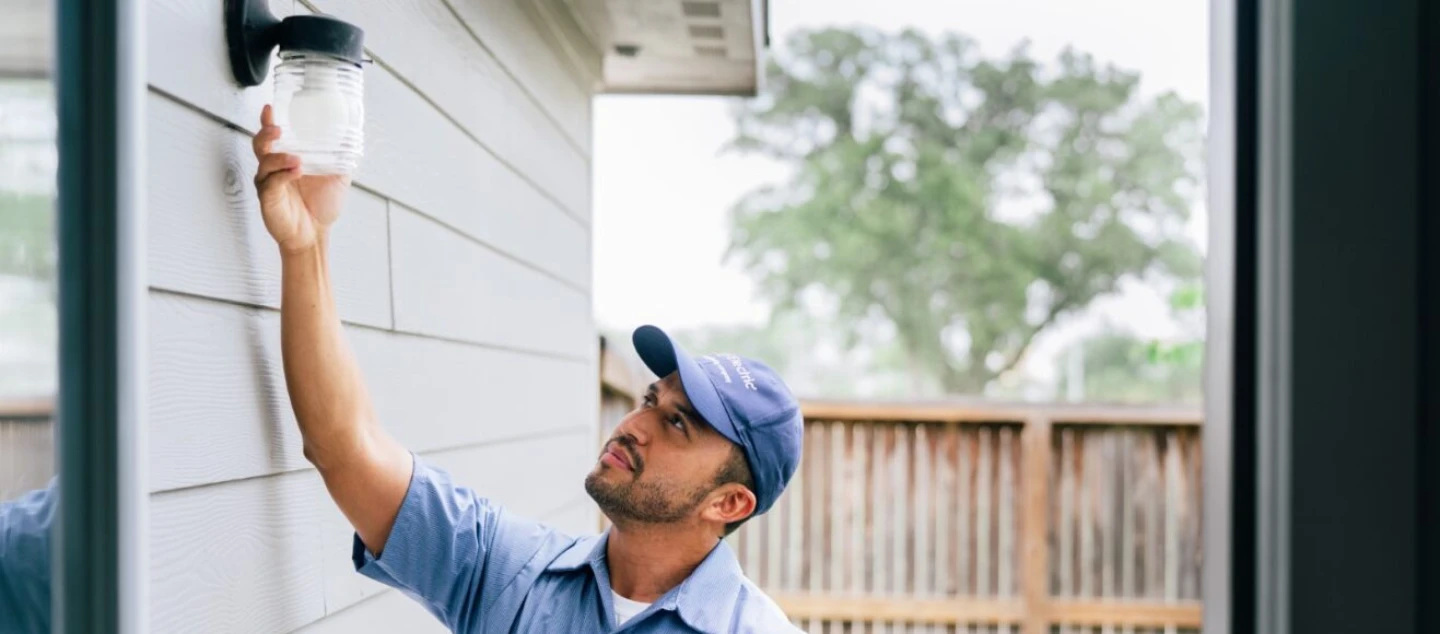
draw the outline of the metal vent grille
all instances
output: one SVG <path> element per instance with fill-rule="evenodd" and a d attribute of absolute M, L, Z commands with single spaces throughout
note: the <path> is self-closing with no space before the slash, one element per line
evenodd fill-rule
<path fill-rule="evenodd" d="M 684 16 L 693 18 L 697 17 L 716 18 L 720 17 L 720 7 L 718 1 L 683 1 L 682 5 Z"/>
<path fill-rule="evenodd" d="M 695 46 L 694 49 L 697 55 L 704 57 L 715 57 L 722 58 L 727 57 L 727 52 L 725 47 L 719 46 Z"/>

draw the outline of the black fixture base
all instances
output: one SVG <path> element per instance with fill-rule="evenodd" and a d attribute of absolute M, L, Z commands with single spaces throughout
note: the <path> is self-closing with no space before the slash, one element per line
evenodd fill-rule
<path fill-rule="evenodd" d="M 317 53 L 359 66 L 364 62 L 363 31 L 355 26 L 327 15 L 296 15 L 285 18 L 278 30 L 278 46 L 282 52 Z"/>
<path fill-rule="evenodd" d="M 363 32 L 360 28 L 327 15 L 293 15 L 279 21 L 269 10 L 269 0 L 225 0 L 226 35 L 232 71 L 236 80 L 244 87 L 261 85 L 268 73 L 271 53 L 278 45 L 282 52 L 315 53 L 324 55 L 360 66 L 364 61 Z"/>
<path fill-rule="evenodd" d="M 232 71 L 237 81 L 244 87 L 257 86 L 263 82 L 269 70 L 270 54 L 278 42 L 280 21 L 269 10 L 269 0 L 225 0 L 226 34 Z"/>

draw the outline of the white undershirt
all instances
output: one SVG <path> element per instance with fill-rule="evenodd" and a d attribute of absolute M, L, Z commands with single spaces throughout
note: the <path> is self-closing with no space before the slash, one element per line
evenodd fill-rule
<path fill-rule="evenodd" d="M 648 608 L 651 604 L 634 601 L 624 597 L 612 591 L 613 601 L 616 615 L 617 627 L 624 624 Z"/>

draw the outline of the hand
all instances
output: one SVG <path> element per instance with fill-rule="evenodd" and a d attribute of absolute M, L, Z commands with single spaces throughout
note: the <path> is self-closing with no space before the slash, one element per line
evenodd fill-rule
<path fill-rule="evenodd" d="M 300 157 L 294 155 L 271 152 L 272 144 L 281 136 L 281 129 L 274 124 L 271 106 L 267 105 L 262 111 L 260 131 L 254 136 L 253 145 L 259 164 L 255 180 L 263 218 L 266 228 L 285 254 L 299 253 L 313 248 L 320 242 L 339 215 L 341 202 L 351 180 L 346 176 L 303 176 Z"/>

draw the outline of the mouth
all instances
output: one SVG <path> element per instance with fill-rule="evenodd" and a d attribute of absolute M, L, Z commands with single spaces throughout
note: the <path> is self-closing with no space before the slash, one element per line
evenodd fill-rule
<path fill-rule="evenodd" d="M 634 471 L 633 461 L 627 452 L 617 443 L 612 442 L 607 446 L 605 451 L 601 457 L 601 461 L 612 466 L 629 471 Z"/>

